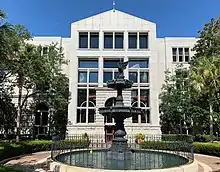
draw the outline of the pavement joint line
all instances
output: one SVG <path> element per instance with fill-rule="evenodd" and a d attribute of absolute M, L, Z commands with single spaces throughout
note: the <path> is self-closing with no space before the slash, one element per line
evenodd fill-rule
<path fill-rule="evenodd" d="M 199 165 L 204 169 L 204 172 L 212 172 L 213 171 L 211 167 L 204 163 L 195 159 L 195 160 L 198 164 Z"/>

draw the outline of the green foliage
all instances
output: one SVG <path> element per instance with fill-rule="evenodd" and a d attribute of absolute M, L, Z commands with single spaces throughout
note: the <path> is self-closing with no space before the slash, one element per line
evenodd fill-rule
<path fill-rule="evenodd" d="M 197 63 L 198 58 L 204 56 L 208 58 L 214 55 L 216 55 L 220 53 L 220 17 L 216 19 L 214 19 L 212 18 L 210 22 L 205 24 L 203 29 L 200 31 L 199 32 L 200 35 L 198 40 L 197 43 L 193 49 L 196 53 L 192 59 L 191 64 L 194 65 Z"/>
<path fill-rule="evenodd" d="M 181 134 L 163 134 L 161 138 L 163 142 L 164 141 L 192 141 L 193 137 L 191 135 Z"/>
<path fill-rule="evenodd" d="M 216 142 L 217 143 L 213 142 L 215 143 L 201 143 L 195 142 L 194 145 L 194 152 L 196 153 L 209 155 L 216 156 L 218 156 L 219 158 L 220 154 L 220 143 Z"/>
<path fill-rule="evenodd" d="M 170 142 L 160 141 L 149 141 L 147 142 L 142 142 L 140 145 L 142 149 L 146 149 L 163 150 L 167 150 L 174 151 L 176 150 L 181 151 L 185 151 L 190 152 L 190 147 L 187 147 L 190 145 L 184 144 L 181 142 L 174 142 L 168 141 Z M 216 156 L 220 156 L 220 143 L 216 142 L 212 143 L 208 143 L 196 142 L 192 145 L 194 145 L 194 153 L 204 154 L 209 155 Z"/>
<path fill-rule="evenodd" d="M 137 133 L 136 135 L 136 139 L 140 139 L 139 138 L 144 140 L 145 136 L 143 133 Z"/>
<path fill-rule="evenodd" d="M 0 165 L 0 172 L 24 172 L 22 170 L 11 168 L 3 166 Z"/>
<path fill-rule="evenodd" d="M 175 74 L 171 74 L 168 70 L 165 74 L 165 83 L 162 88 L 162 90 L 159 96 L 160 101 L 161 99 L 160 108 L 160 113 L 161 113 L 160 117 L 161 129 L 163 133 L 178 133 L 182 130 L 180 130 L 184 124 L 184 120 L 188 123 L 185 125 L 190 125 L 191 114 L 189 110 L 190 104 L 190 89 L 188 79 L 187 80 L 188 73 L 187 69 L 183 68 L 183 66 L 179 65 L 175 71 Z"/>
<path fill-rule="evenodd" d="M 32 140 L 34 141 L 29 141 L 11 142 L 0 142 L 0 160 L 6 159 L 11 157 L 18 156 L 25 154 L 37 152 L 42 151 L 50 151 L 51 149 L 51 147 L 52 141 L 46 140 Z M 59 149 L 68 149 L 73 148 L 71 149 L 78 148 L 85 148 L 89 146 L 90 142 L 89 140 L 85 139 L 82 139 L 78 140 L 64 140 L 58 141 L 56 142 L 57 146 L 56 148 Z"/>

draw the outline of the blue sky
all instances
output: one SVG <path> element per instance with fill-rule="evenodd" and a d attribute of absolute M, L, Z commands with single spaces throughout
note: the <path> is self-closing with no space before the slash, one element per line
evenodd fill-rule
<path fill-rule="evenodd" d="M 82 19 L 107 10 L 112 9 L 112 0 L 0 0 L 0 8 L 4 10 L 8 16 L 8 21 L 13 24 L 22 24 L 26 26 L 33 36 L 61 36 L 66 37 L 70 36 L 70 24 L 75 21 Z M 204 24 L 210 21 L 211 17 L 216 18 L 220 15 L 220 0 L 116 0 L 116 9 L 120 10 L 156 23 L 157 25 L 157 33 L 158 37 L 178 36 L 198 36 L 197 31 L 203 28 Z"/>

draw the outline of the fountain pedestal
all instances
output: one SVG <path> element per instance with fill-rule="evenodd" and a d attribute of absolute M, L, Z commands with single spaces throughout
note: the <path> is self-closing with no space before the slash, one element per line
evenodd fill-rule
<path fill-rule="evenodd" d="M 110 116 L 110 115 L 115 119 L 116 127 L 116 131 L 114 135 L 115 137 L 112 142 L 112 144 L 107 153 L 107 158 L 117 160 L 126 160 L 131 159 L 132 155 L 132 153 L 129 147 L 127 141 L 129 141 L 123 137 L 127 134 L 126 133 L 124 125 L 124 120 L 134 115 L 141 114 L 142 112 L 140 108 L 138 108 L 128 107 L 124 106 L 122 92 L 125 88 L 131 88 L 133 83 L 132 81 L 124 79 L 124 76 L 123 71 L 126 67 L 128 63 L 129 62 L 119 62 L 118 67 L 119 74 L 117 78 L 118 79 L 108 81 L 107 84 L 108 88 L 111 88 L 118 91 L 117 92 L 116 104 L 114 107 L 110 107 L 100 108 L 98 112 L 104 116 Z"/>

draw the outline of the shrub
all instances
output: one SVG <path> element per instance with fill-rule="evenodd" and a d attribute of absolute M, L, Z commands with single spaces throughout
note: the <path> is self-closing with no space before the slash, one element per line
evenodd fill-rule
<path fill-rule="evenodd" d="M 50 151 L 51 149 L 52 141 L 46 140 L 35 140 L 31 141 L 22 141 L 18 143 L 16 142 L 0 142 L 0 161 L 4 159 L 25 154 L 37 152 L 42 151 Z M 90 143 L 89 140 L 85 140 L 73 140 L 57 141 L 57 149 L 83 148 L 84 148 L 88 147 Z M 61 143 L 65 142 L 65 144 L 63 144 Z M 61 144 L 59 144 L 60 141 Z"/>
<path fill-rule="evenodd" d="M 215 143 L 217 142 L 211 143 L 207 143 L 195 142 L 194 145 L 194 152 L 197 153 L 209 155 L 216 156 L 220 156 L 220 143 Z"/>
<path fill-rule="evenodd" d="M 161 139 L 164 141 L 179 141 L 177 140 L 181 141 L 185 140 L 186 141 L 192 141 L 193 137 L 192 135 L 180 134 L 163 134 Z"/>
<path fill-rule="evenodd" d="M 144 149 L 162 150 L 179 151 L 190 151 L 189 148 L 190 148 L 190 144 L 185 142 L 177 141 L 144 141 L 146 142 L 142 142 L 140 145 L 141 148 Z"/>
<path fill-rule="evenodd" d="M 14 169 L 3 166 L 0 166 L 0 172 L 24 172 L 22 170 Z"/>
<path fill-rule="evenodd" d="M 197 142 L 210 142 L 210 135 L 197 135 L 194 137 L 194 141 Z M 213 135 L 213 140 L 216 141 L 220 140 L 219 139 L 218 137 L 214 136 Z"/>

